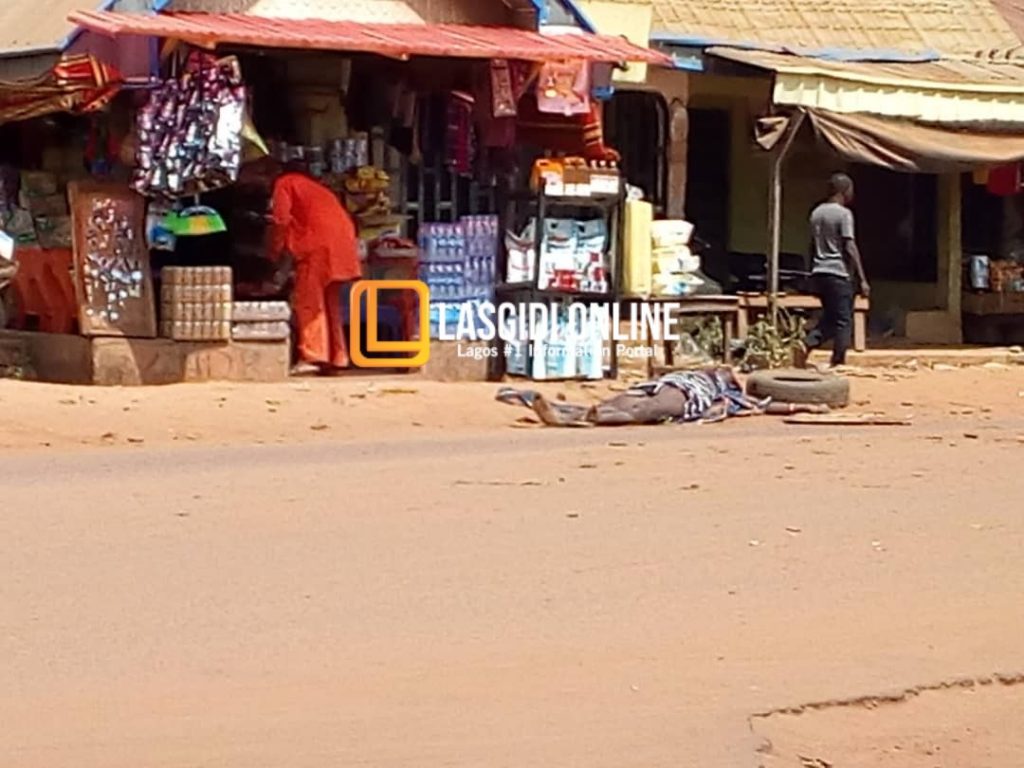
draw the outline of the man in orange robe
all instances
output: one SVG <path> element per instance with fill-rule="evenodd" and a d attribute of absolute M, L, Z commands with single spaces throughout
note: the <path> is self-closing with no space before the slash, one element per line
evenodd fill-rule
<path fill-rule="evenodd" d="M 272 258 L 278 259 L 287 253 L 294 261 L 295 275 L 292 306 L 298 329 L 298 357 L 303 367 L 316 366 L 322 369 L 348 367 L 350 360 L 343 332 L 341 297 L 342 284 L 362 277 L 356 228 L 352 218 L 331 190 L 303 173 L 286 172 L 275 181 L 271 204 L 271 215 L 273 227 Z"/>

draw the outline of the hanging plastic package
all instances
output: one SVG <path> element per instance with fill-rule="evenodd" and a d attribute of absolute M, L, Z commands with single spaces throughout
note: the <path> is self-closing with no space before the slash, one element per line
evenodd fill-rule
<path fill-rule="evenodd" d="M 521 283 L 532 282 L 535 276 L 536 256 L 534 227 L 536 223 L 532 222 L 521 236 L 510 231 L 506 233 L 505 244 L 507 256 L 507 267 L 506 282 L 511 283 Z"/>
<path fill-rule="evenodd" d="M 608 238 L 606 222 L 602 219 L 578 222 L 577 253 L 578 269 L 582 276 L 580 288 L 585 292 L 604 293 L 608 290 L 608 275 L 607 242 Z"/>
<path fill-rule="evenodd" d="M 166 81 L 151 93 L 148 103 L 139 112 L 137 128 L 138 139 L 137 168 L 132 187 L 141 194 L 172 199 L 196 194 L 225 186 L 237 180 L 241 162 L 243 129 L 246 115 L 246 96 L 237 59 L 230 57 L 218 60 L 206 54 L 193 51 L 178 77 Z"/>
<path fill-rule="evenodd" d="M 580 114 L 587 114 L 590 110 L 590 68 L 588 63 L 580 61 L 550 62 L 544 64 L 540 71 L 537 87 L 537 104 L 539 112 L 569 116 Z"/>
<path fill-rule="evenodd" d="M 547 219 L 543 221 L 544 234 L 538 268 L 538 289 L 543 290 L 554 289 L 572 291 L 578 288 L 577 281 L 578 273 L 576 268 L 577 232 L 576 221 L 567 219 Z"/>
<path fill-rule="evenodd" d="M 615 90 L 613 82 L 614 65 L 607 63 L 595 63 L 593 66 L 591 90 L 593 96 L 596 100 L 603 101 L 609 100 L 614 96 Z"/>
<path fill-rule="evenodd" d="M 174 251 L 176 246 L 176 236 L 165 224 L 165 220 L 172 211 L 170 205 L 161 201 L 152 201 L 147 208 L 145 227 L 147 246 L 150 250 L 169 251 Z"/>

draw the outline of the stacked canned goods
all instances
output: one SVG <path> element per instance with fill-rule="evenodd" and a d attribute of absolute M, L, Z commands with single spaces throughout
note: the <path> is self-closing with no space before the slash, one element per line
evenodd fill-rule
<path fill-rule="evenodd" d="M 288 302 L 278 301 L 246 301 L 234 303 L 233 312 L 232 338 L 236 341 L 282 341 L 290 338 L 290 326 L 291 310 Z"/>
<path fill-rule="evenodd" d="M 232 316 L 232 270 L 228 267 L 167 267 L 162 270 L 162 290 L 161 335 L 177 340 L 200 341 L 226 341 L 231 338 Z"/>

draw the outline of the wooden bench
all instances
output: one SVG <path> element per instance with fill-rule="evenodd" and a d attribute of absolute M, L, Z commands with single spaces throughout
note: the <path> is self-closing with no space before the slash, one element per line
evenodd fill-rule
<path fill-rule="evenodd" d="M 757 318 L 768 311 L 768 296 L 763 293 L 740 293 L 737 297 L 739 301 L 739 318 L 737 332 L 740 338 L 746 338 L 750 326 Z M 856 296 L 854 305 L 853 346 L 857 352 L 865 351 L 867 342 L 867 318 L 870 307 L 869 299 L 861 296 Z M 778 298 L 779 307 L 789 310 L 815 310 L 821 308 L 821 303 L 817 296 L 806 294 L 780 294 Z"/>

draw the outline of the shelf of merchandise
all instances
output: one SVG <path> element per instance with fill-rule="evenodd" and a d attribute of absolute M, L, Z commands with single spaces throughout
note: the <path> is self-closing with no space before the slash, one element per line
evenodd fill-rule
<path fill-rule="evenodd" d="M 517 219 L 515 207 L 522 204 L 530 206 L 525 219 L 535 218 L 533 280 L 514 283 L 499 283 L 496 287 L 496 300 L 519 302 L 552 301 L 596 303 L 617 301 L 622 258 L 622 224 L 625 199 L 624 186 L 620 185 L 618 193 L 583 196 L 550 195 L 543 191 L 536 193 L 514 193 L 508 197 L 509 209 L 506 213 L 506 225 Z M 608 288 L 607 292 L 588 292 L 539 287 L 540 263 L 546 229 L 544 223 L 552 211 L 577 212 L 598 212 L 607 224 L 606 255 Z M 605 370 L 606 377 L 615 378 L 618 372 L 617 345 L 611 343 L 609 365 Z M 584 214 L 576 213 L 573 218 L 582 218 Z"/>

